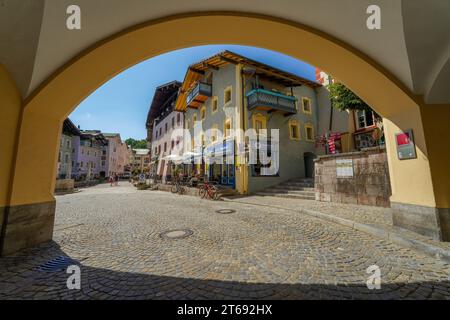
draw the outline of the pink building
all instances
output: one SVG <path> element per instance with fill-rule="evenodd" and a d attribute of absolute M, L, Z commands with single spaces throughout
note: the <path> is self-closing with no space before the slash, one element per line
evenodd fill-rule
<path fill-rule="evenodd" d="M 126 168 L 130 163 L 130 151 L 127 145 L 122 141 L 119 133 L 103 133 L 104 137 L 108 140 L 108 145 L 105 151 L 104 151 L 101 164 L 106 175 L 107 176 L 115 175 L 116 174 L 120 176 L 124 174 Z"/>

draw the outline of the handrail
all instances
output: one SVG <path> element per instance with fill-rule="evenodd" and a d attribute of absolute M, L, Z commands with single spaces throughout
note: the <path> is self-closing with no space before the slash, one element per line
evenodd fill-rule
<path fill-rule="evenodd" d="M 254 89 L 252 90 L 245 95 L 248 97 L 256 93 L 265 93 L 270 95 L 275 96 L 293 101 L 297 101 L 298 100 L 296 97 L 290 96 L 275 92 L 263 89 Z"/>

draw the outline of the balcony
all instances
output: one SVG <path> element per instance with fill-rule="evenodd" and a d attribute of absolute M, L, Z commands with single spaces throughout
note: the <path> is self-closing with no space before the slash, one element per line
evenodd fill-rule
<path fill-rule="evenodd" d="M 256 89 L 251 91 L 247 94 L 248 104 L 248 110 L 263 110 L 271 112 L 279 111 L 284 113 L 286 115 L 293 114 L 297 113 L 296 104 L 297 98 L 279 93 L 266 90 L 262 89 Z"/>
<path fill-rule="evenodd" d="M 187 107 L 193 108 L 197 108 L 205 102 L 208 98 L 212 96 L 212 88 L 211 84 L 209 84 L 201 82 L 197 82 L 194 86 L 192 90 L 188 93 L 186 100 L 187 104 Z"/>

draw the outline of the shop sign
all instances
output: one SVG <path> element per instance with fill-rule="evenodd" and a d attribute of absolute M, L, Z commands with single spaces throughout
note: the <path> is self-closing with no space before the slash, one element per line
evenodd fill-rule
<path fill-rule="evenodd" d="M 408 130 L 403 132 L 402 133 L 396 134 L 395 138 L 397 150 L 397 153 L 399 160 L 415 159 L 417 157 L 416 152 L 414 139 L 412 130 Z"/>

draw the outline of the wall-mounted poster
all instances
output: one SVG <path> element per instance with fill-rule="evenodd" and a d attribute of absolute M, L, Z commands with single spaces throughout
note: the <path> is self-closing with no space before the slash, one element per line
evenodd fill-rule
<path fill-rule="evenodd" d="M 396 135 L 396 140 L 397 152 L 399 160 L 414 159 L 417 157 L 414 140 L 413 134 L 413 130 L 407 130 L 401 133 L 397 134 Z"/>
<path fill-rule="evenodd" d="M 354 176 L 353 165 L 353 160 L 351 159 L 337 159 L 336 162 L 336 169 L 337 177 L 340 178 L 351 178 Z"/>

